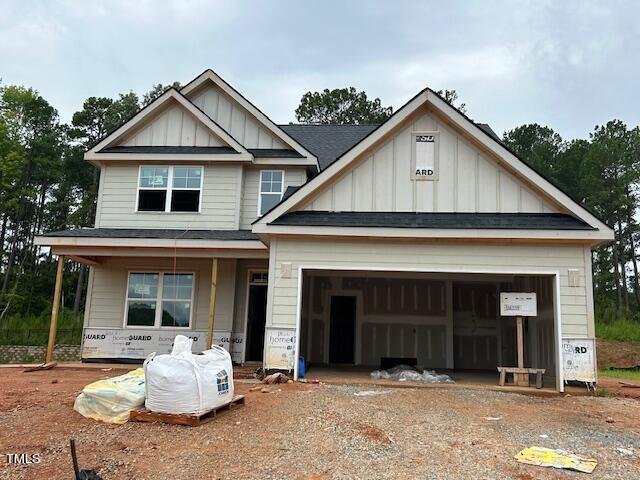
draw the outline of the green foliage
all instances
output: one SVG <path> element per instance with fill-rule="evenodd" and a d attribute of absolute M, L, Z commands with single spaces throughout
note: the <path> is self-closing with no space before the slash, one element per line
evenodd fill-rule
<path fill-rule="evenodd" d="M 462 103 L 458 105 L 455 104 L 459 97 L 456 90 L 450 90 L 444 89 L 446 90 L 438 90 L 436 93 L 442 97 L 448 103 L 456 108 L 463 113 L 466 113 L 466 104 Z"/>
<path fill-rule="evenodd" d="M 359 92 L 353 87 L 330 90 L 326 89 L 321 92 L 308 92 L 303 95 L 299 105 L 295 112 L 297 121 L 301 123 L 312 124 L 378 124 L 384 122 L 393 112 L 392 107 L 383 107 L 379 98 L 369 100 L 364 91 Z"/>
<path fill-rule="evenodd" d="M 603 339 L 624 342 L 640 342 L 640 322 L 636 320 L 613 319 L 609 321 L 603 320 L 596 321 L 596 336 Z"/>
<path fill-rule="evenodd" d="M 602 369 L 598 370 L 599 377 L 604 377 L 635 381 L 640 381 L 640 370 L 630 370 L 608 369 Z"/>
<path fill-rule="evenodd" d="M 46 345 L 48 340 L 50 320 L 50 310 L 43 310 L 39 315 L 34 314 L 28 315 L 15 314 L 5 318 L 0 327 L 0 345 Z M 83 321 L 82 316 L 75 317 L 70 309 L 62 309 L 59 316 L 56 343 L 61 344 L 79 344 L 81 340 Z"/>
<path fill-rule="evenodd" d="M 168 85 L 164 85 L 160 83 L 153 85 L 149 91 L 143 95 L 142 102 L 142 106 L 145 106 L 149 104 L 164 93 L 167 90 L 171 88 L 180 89 L 181 85 L 179 81 L 175 81 Z"/>

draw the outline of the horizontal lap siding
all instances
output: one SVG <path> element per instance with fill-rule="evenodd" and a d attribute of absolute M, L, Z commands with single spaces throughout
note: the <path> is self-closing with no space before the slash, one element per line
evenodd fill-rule
<path fill-rule="evenodd" d="M 238 229 L 238 193 L 241 183 L 242 167 L 237 165 L 208 165 L 204 167 L 204 173 L 200 213 L 167 213 L 135 212 L 139 165 L 110 165 L 101 170 L 104 177 L 101 188 L 97 227 L 128 228 L 166 228 L 189 229 Z"/>
<path fill-rule="evenodd" d="M 92 284 L 87 304 L 89 308 L 86 324 L 87 327 L 102 328 L 112 327 L 119 328 L 123 327 L 128 272 L 132 270 L 157 271 L 186 271 L 195 272 L 195 286 L 192 324 L 193 329 L 206 330 L 208 326 L 208 318 L 211 278 L 211 259 L 178 259 L 174 262 L 173 258 L 143 258 L 139 259 L 120 257 L 106 259 L 100 266 L 93 267 Z M 234 310 L 236 261 L 231 259 L 219 259 L 215 324 L 216 330 L 231 330 Z"/>
<path fill-rule="evenodd" d="M 590 334 L 590 312 L 586 290 L 584 248 L 580 246 L 471 245 L 413 244 L 406 242 L 395 243 L 346 241 L 294 240 L 278 239 L 272 241 L 274 276 L 272 310 L 272 324 L 282 326 L 295 326 L 296 322 L 298 275 L 298 266 L 344 267 L 357 269 L 364 267 L 378 268 L 382 270 L 420 269 L 426 271 L 431 269 L 456 271 L 471 270 L 511 273 L 520 271 L 559 272 L 563 335 L 584 337 Z M 579 287 L 569 287 L 567 269 L 580 269 Z M 282 262 L 291 262 L 291 278 L 281 278 L 281 266 Z"/>

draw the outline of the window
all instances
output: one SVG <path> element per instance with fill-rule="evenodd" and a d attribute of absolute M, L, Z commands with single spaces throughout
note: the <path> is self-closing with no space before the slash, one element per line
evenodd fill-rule
<path fill-rule="evenodd" d="M 139 176 L 137 212 L 198 212 L 200 208 L 200 201 L 202 186 L 202 167 L 169 167 L 141 166 Z"/>
<path fill-rule="evenodd" d="M 190 327 L 193 303 L 194 279 L 194 273 L 133 272 L 132 272 L 129 275 L 126 305 L 126 315 L 125 324 L 129 327 L 163 327 L 186 328 Z"/>
<path fill-rule="evenodd" d="M 260 186 L 258 208 L 258 215 L 261 216 L 263 215 L 277 204 L 282 198 L 284 191 L 284 171 L 265 171 L 260 171 Z"/>

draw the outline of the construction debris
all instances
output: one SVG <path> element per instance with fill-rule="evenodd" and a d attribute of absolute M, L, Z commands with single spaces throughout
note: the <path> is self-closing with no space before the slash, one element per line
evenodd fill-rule
<path fill-rule="evenodd" d="M 53 369 L 57 364 L 56 360 L 51 362 L 49 362 L 34 366 L 28 367 L 23 370 L 24 373 L 39 371 Z"/>
<path fill-rule="evenodd" d="M 269 384 L 288 383 L 291 379 L 286 375 L 280 372 L 265 376 L 263 381 L 264 383 Z"/>
<path fill-rule="evenodd" d="M 431 383 L 455 383 L 447 374 L 438 374 L 432 370 L 422 370 L 419 368 L 406 365 L 398 365 L 387 370 L 379 370 L 373 371 L 370 375 L 371 379 L 380 380 L 411 381 Z"/>
<path fill-rule="evenodd" d="M 518 462 L 533 465 L 573 470 L 585 473 L 592 473 L 598 464 L 596 459 L 568 452 L 559 449 L 555 450 L 541 447 L 535 447 L 526 448 L 519 452 L 515 457 Z"/>

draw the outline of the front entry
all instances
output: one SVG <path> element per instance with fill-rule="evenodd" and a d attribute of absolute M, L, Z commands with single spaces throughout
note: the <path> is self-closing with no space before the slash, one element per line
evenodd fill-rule
<path fill-rule="evenodd" d="M 265 333 L 266 310 L 267 294 L 267 284 L 249 284 L 247 323 L 246 345 L 245 362 L 256 361 L 263 362 L 263 353 Z"/>
<path fill-rule="evenodd" d="M 331 296 L 330 317 L 330 321 L 329 362 L 335 364 L 351 364 L 355 363 L 354 356 L 355 331 L 356 315 L 356 296 Z"/>

